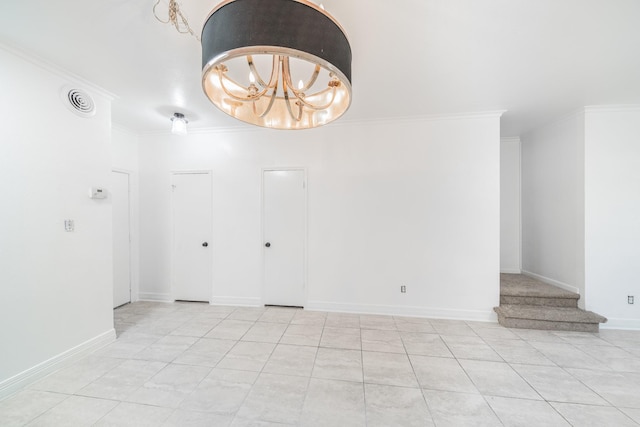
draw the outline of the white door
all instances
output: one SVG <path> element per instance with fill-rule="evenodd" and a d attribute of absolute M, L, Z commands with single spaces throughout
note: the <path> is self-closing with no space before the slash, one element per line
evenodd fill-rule
<path fill-rule="evenodd" d="M 113 257 L 113 306 L 117 307 L 127 303 L 131 302 L 131 254 L 130 231 L 130 182 L 128 173 L 112 171 L 112 189 L 111 193 L 112 203 L 112 209 Z"/>
<path fill-rule="evenodd" d="M 264 234 L 263 238 L 264 262 L 264 303 L 268 305 L 297 306 L 303 306 L 305 290 L 306 216 L 306 193 L 305 172 L 301 170 L 271 170 L 263 172 L 263 208 Z"/>
<path fill-rule="evenodd" d="M 172 288 L 174 300 L 197 301 L 209 301 L 212 293 L 212 251 L 211 247 L 212 227 L 212 185 L 210 173 L 174 173 L 172 177 L 173 231 L 173 243 Z"/>

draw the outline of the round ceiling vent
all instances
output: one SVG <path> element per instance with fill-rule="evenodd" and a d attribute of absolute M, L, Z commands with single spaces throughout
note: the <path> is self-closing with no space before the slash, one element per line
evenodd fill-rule
<path fill-rule="evenodd" d="M 91 117 L 95 115 L 95 105 L 92 97 L 86 92 L 80 89 L 69 87 L 64 87 L 61 93 L 65 105 L 73 112 L 82 117 Z"/>

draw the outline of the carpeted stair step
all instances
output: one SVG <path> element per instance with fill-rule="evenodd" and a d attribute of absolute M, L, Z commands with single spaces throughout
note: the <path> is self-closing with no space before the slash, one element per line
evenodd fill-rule
<path fill-rule="evenodd" d="M 497 313 L 499 323 L 506 327 L 528 329 L 557 330 L 568 331 L 593 332 L 599 332 L 599 323 L 605 323 L 608 319 L 595 313 L 571 307 L 548 307 L 532 305 L 502 305 L 493 309 Z"/>
<path fill-rule="evenodd" d="M 559 307 L 567 307 L 578 308 L 579 294 L 575 293 L 553 286 L 523 275 L 509 274 L 501 274 L 500 304 L 515 305 L 514 304 Z"/>

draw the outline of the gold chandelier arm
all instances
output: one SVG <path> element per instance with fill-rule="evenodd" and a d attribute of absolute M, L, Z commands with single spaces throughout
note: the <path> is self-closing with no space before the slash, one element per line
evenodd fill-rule
<path fill-rule="evenodd" d="M 253 59 L 252 55 L 247 55 L 246 57 L 250 71 L 253 75 L 255 78 L 257 83 L 262 87 L 268 87 L 272 85 L 273 81 L 273 71 L 272 73 L 270 83 L 267 85 L 262 78 L 258 72 L 256 67 L 253 61 Z M 273 60 L 275 63 L 276 59 L 276 55 L 274 55 Z"/>
<path fill-rule="evenodd" d="M 285 84 L 285 88 L 287 85 L 291 87 L 291 91 L 300 103 L 301 110 L 303 105 L 311 109 L 316 110 L 322 110 L 327 108 L 331 106 L 335 100 L 336 92 L 336 88 L 334 87 L 328 88 L 315 94 L 311 95 L 312 96 L 318 95 L 324 93 L 329 90 L 332 90 L 332 95 L 330 101 L 326 104 L 321 106 L 317 106 L 310 103 L 305 100 L 304 93 L 293 88 L 293 87 L 289 65 L 289 58 L 284 56 L 283 61 L 283 81 Z"/>
<path fill-rule="evenodd" d="M 158 16 L 158 14 L 156 10 L 161 1 L 162 0 L 158 0 L 153 7 L 153 13 L 156 19 L 160 22 L 165 24 L 170 23 L 174 26 L 179 33 L 184 34 L 190 34 L 200 42 L 200 37 L 196 35 L 190 26 L 188 20 L 181 11 L 179 6 L 176 2 L 176 0 L 169 0 L 167 21 L 163 20 Z"/>
<path fill-rule="evenodd" d="M 166 24 L 170 22 L 169 16 L 166 21 L 162 20 L 158 15 L 156 11 L 156 9 L 160 3 L 161 0 L 158 0 L 153 7 L 153 13 L 156 19 L 160 22 L 164 24 Z"/>
<path fill-rule="evenodd" d="M 266 109 L 262 114 L 258 114 L 257 112 L 256 103 L 254 100 L 253 104 L 253 110 L 254 114 L 261 118 L 263 118 L 269 113 L 273 106 L 276 99 L 277 91 L 277 81 L 276 84 L 274 88 L 273 89 L 269 104 Z"/>
<path fill-rule="evenodd" d="M 285 69 L 285 64 L 286 62 L 288 67 L 288 61 L 286 56 L 283 63 L 283 90 L 285 102 L 288 111 L 292 119 L 297 122 L 301 121 L 303 107 L 302 109 L 302 103 L 298 103 L 299 107 L 299 112 L 298 117 L 295 116 L 292 110 L 289 95 L 287 84 L 287 80 L 286 76 L 287 72 Z M 290 82 L 290 75 L 289 80 Z"/>
<path fill-rule="evenodd" d="M 301 89 L 299 89 L 303 92 L 305 92 L 310 88 L 311 88 L 316 81 L 319 75 L 321 69 L 320 65 L 316 64 L 315 67 L 314 71 L 311 77 L 305 86 Z"/>
<path fill-rule="evenodd" d="M 223 71 L 218 71 L 218 74 L 221 88 L 222 88 L 226 95 L 235 100 L 245 102 L 250 102 L 260 98 L 268 91 L 268 88 L 265 89 L 260 93 L 252 97 L 243 98 L 236 95 L 229 91 L 225 85 L 224 82 L 225 79 L 242 88 L 248 91 L 248 89 L 238 84 L 238 83 L 227 77 L 221 72 Z"/>

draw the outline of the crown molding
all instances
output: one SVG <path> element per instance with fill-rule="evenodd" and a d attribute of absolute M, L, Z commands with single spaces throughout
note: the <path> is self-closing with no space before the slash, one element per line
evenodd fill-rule
<path fill-rule="evenodd" d="M 326 129 L 345 127 L 363 126 L 370 127 L 376 125 L 404 125 L 427 122 L 451 120 L 485 119 L 490 118 L 500 118 L 506 110 L 497 110 L 495 111 L 490 111 L 450 114 L 446 114 L 381 118 L 376 118 L 360 120 L 356 120 L 342 119 L 316 128 L 301 130 L 297 132 L 317 132 Z M 236 133 L 251 133 L 264 132 L 273 133 L 286 132 L 285 130 L 271 129 L 247 125 L 236 126 L 196 128 L 190 127 L 188 131 L 188 135 L 221 134 Z M 140 132 L 139 135 L 147 136 L 160 135 L 171 135 L 170 129 L 160 131 L 158 130 Z"/>
<path fill-rule="evenodd" d="M 586 113 L 592 113 L 615 112 L 640 112 L 640 104 L 621 104 L 619 105 L 601 105 L 585 106 L 583 110 Z"/>
<path fill-rule="evenodd" d="M 85 88 L 97 93 L 111 101 L 112 101 L 118 97 L 116 95 L 76 74 L 73 73 L 63 68 L 30 52 L 26 51 L 22 48 L 8 43 L 4 40 L 0 40 L 0 49 L 1 49 L 20 58 L 49 72 L 71 82 L 82 86 Z"/>

